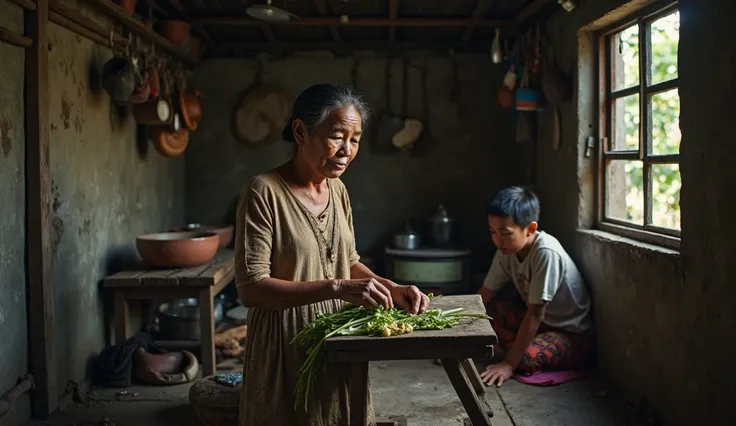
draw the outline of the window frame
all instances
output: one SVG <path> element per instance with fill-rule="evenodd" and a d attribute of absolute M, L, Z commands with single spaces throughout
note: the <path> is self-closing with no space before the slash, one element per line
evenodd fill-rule
<path fill-rule="evenodd" d="M 651 117 L 650 112 L 651 96 L 671 90 L 679 87 L 679 59 L 677 77 L 651 86 L 651 60 L 649 52 L 651 48 L 649 24 L 680 9 L 677 1 L 667 0 L 657 2 L 594 33 L 598 61 L 597 72 L 598 116 L 598 147 L 597 151 L 596 222 L 598 229 L 644 242 L 679 250 L 681 231 L 652 225 L 652 204 L 651 175 L 652 165 L 663 164 L 680 164 L 680 154 L 650 154 L 651 139 L 650 130 Z M 642 225 L 607 217 L 605 211 L 607 192 L 606 162 L 611 160 L 641 161 L 643 165 L 644 221 Z M 638 25 L 639 33 L 639 84 L 625 89 L 612 90 L 611 38 L 617 33 L 633 25 Z M 612 116 L 612 107 L 614 100 L 635 94 L 639 94 L 639 149 L 609 151 L 609 142 L 613 125 Z"/>

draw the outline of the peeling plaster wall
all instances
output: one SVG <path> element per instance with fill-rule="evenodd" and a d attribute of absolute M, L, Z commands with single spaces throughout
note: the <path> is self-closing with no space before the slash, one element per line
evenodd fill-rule
<path fill-rule="evenodd" d="M 490 264 L 492 245 L 487 230 L 485 208 L 494 192 L 504 185 L 523 182 L 525 175 L 524 147 L 514 142 L 509 111 L 501 109 L 497 103 L 497 83 L 502 77 L 501 68 L 493 65 L 488 56 L 429 56 L 416 53 L 395 59 L 391 69 L 391 106 L 396 113 L 402 112 L 402 59 L 409 61 L 407 114 L 424 118 L 424 100 L 420 67 L 427 68 L 426 124 L 431 137 L 418 142 L 421 153 L 415 156 L 404 154 L 383 155 L 374 151 L 375 138 L 371 131 L 363 138 L 358 156 L 342 178 L 349 190 L 354 212 L 358 251 L 382 257 L 383 244 L 408 220 L 425 220 L 433 214 L 439 203 L 445 203 L 457 221 L 460 238 L 468 243 L 474 252 L 474 264 L 481 272 Z M 197 72 L 194 81 L 202 91 L 204 117 L 187 153 L 187 221 L 234 223 L 234 204 L 247 178 L 286 162 L 295 147 L 280 140 L 258 147 L 251 147 L 235 139 L 231 130 L 233 112 L 240 93 L 256 82 L 258 67 L 257 59 L 208 60 Z M 332 82 L 355 86 L 363 94 L 376 114 L 373 130 L 386 103 L 386 58 L 366 53 L 348 57 L 334 57 L 328 54 L 315 53 L 263 60 L 262 81 L 283 90 L 291 102 L 310 84 Z"/>
<path fill-rule="evenodd" d="M 135 237 L 143 233 L 163 231 L 183 221 L 184 159 L 165 159 L 156 152 L 150 142 L 137 136 L 135 123 L 129 110 L 113 107 L 106 92 L 100 86 L 100 70 L 111 55 L 111 51 L 52 23 L 49 33 L 51 48 L 49 60 L 51 80 L 50 111 L 51 133 L 53 276 L 58 389 L 61 394 L 71 382 L 80 382 L 89 377 L 88 361 L 106 345 L 106 332 L 110 329 L 104 314 L 111 314 L 112 304 L 109 295 L 101 292 L 101 280 L 124 263 L 136 259 Z"/>
<path fill-rule="evenodd" d="M 16 384 L 18 377 L 28 372 L 27 348 L 28 340 L 26 300 L 25 247 L 25 109 L 24 96 L 25 52 L 23 48 L 0 42 L 0 119 L 0 396 Z M 23 33 L 23 14 L 20 8 L 4 0 L 0 0 L 0 25 L 18 33 Z M 28 418 L 30 408 L 28 396 L 18 399 L 16 406 L 7 416 L 0 420 L 0 425 L 11 425 L 20 424 Z"/>
<path fill-rule="evenodd" d="M 590 40 L 585 37 L 578 38 L 577 30 L 607 14 L 612 18 L 631 12 L 633 8 L 614 11 L 624 1 L 580 1 L 580 7 L 572 13 L 559 12 L 550 22 L 549 29 L 561 49 L 560 58 L 562 68 L 577 75 L 576 100 L 561 106 L 563 137 L 560 151 L 551 150 L 551 137 L 541 137 L 538 148 L 538 189 L 543 207 L 542 226 L 559 237 L 574 253 L 593 293 L 599 340 L 599 363 L 607 377 L 633 401 L 646 401 L 665 425 L 723 425 L 733 423 L 731 405 L 736 399 L 728 340 L 736 327 L 736 312 L 733 308 L 736 297 L 736 274 L 730 254 L 736 252 L 736 226 L 733 221 L 733 185 L 736 180 L 736 170 L 731 164 L 736 151 L 733 141 L 731 97 L 736 87 L 733 71 L 736 45 L 731 33 L 736 5 L 728 0 L 680 0 L 681 20 L 679 67 L 681 107 L 682 240 L 680 253 L 635 242 L 597 231 L 578 231 L 593 226 L 593 206 L 594 164 L 583 156 L 585 137 L 592 134 L 594 80 L 590 78 Z M 551 113 L 541 117 L 542 135 L 550 135 Z"/>

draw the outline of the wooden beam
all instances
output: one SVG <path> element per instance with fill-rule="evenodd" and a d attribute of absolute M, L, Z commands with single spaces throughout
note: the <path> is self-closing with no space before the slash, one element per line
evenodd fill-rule
<path fill-rule="evenodd" d="M 477 27 L 492 27 L 514 25 L 512 20 L 478 20 L 462 18 L 399 18 L 395 19 L 381 18 L 350 18 L 344 21 L 337 17 L 319 17 L 317 18 L 304 18 L 281 22 L 274 22 L 269 25 L 298 26 L 335 26 L 378 27 L 464 27 L 468 26 Z M 264 22 L 248 17 L 216 16 L 204 17 L 192 16 L 176 18 L 187 22 L 208 25 L 251 26 L 260 26 Z M 102 0 L 93 0 L 97 2 Z"/>
<path fill-rule="evenodd" d="M 395 20 L 398 18 L 399 0 L 389 0 L 389 20 Z M 389 42 L 396 42 L 396 27 L 392 26 L 389 30 Z"/>
<path fill-rule="evenodd" d="M 26 54 L 26 148 L 27 262 L 26 269 L 28 284 L 28 315 L 30 368 L 35 380 L 35 387 L 31 395 L 33 413 L 35 418 L 46 419 L 57 407 L 58 390 L 56 380 L 56 367 L 52 275 L 51 216 L 51 187 L 49 142 L 50 114 L 48 39 L 49 0 L 36 0 L 36 11 L 26 13 L 25 33 L 35 41 Z"/>
<path fill-rule="evenodd" d="M 538 12 L 543 8 L 555 0 L 532 0 L 523 7 L 515 16 L 514 21 L 518 24 L 522 23 L 530 17 Z"/>
<path fill-rule="evenodd" d="M 471 16 L 474 20 L 480 19 L 487 15 L 490 11 L 492 0 L 477 0 L 475 8 Z M 465 31 L 462 38 L 462 42 L 466 44 L 470 41 L 474 28 L 469 26 Z"/>
<path fill-rule="evenodd" d="M 325 16 L 329 15 L 326 0 L 314 0 L 314 4 L 318 11 L 320 15 Z M 341 37 L 338 29 L 334 27 L 330 27 L 329 30 L 331 34 L 333 40 L 337 41 L 341 41 Z"/>
<path fill-rule="evenodd" d="M 178 12 L 182 14 L 186 14 L 187 10 L 180 0 L 168 0 L 169 4 Z M 201 25 L 197 24 L 193 25 L 194 29 L 207 41 L 212 41 L 212 38 L 206 30 Z"/>
<path fill-rule="evenodd" d="M 13 3 L 14 3 L 23 8 L 30 11 L 35 11 L 36 9 L 36 3 L 31 0 L 9 0 Z"/>
<path fill-rule="evenodd" d="M 50 0 L 50 21 L 56 24 L 64 27 L 105 47 L 110 47 L 110 30 L 104 26 L 93 21 L 76 10 L 66 6 L 57 0 Z M 130 40 L 113 31 L 113 42 L 117 45 L 127 46 Z"/>
<path fill-rule="evenodd" d="M 8 43 L 15 46 L 27 48 L 33 44 L 33 40 L 30 38 L 14 32 L 0 25 L 0 41 Z"/>
<path fill-rule="evenodd" d="M 151 29 L 144 26 L 142 22 L 127 13 L 116 4 L 108 0 L 85 0 L 135 33 L 152 43 L 157 45 L 185 62 L 189 64 L 198 64 L 200 61 L 181 48 L 174 45 L 166 39 Z"/>
<path fill-rule="evenodd" d="M 463 45 L 459 40 L 444 42 L 404 42 L 398 41 L 394 42 L 384 41 L 345 41 L 341 42 L 327 41 L 281 42 L 275 43 L 219 40 L 207 52 L 206 58 L 231 57 L 246 53 L 265 52 L 280 54 L 309 51 L 328 51 L 349 53 L 362 50 L 368 51 L 399 52 L 410 50 L 442 51 L 447 52 L 451 50 L 455 51 L 479 53 L 487 53 L 488 43 Z"/>

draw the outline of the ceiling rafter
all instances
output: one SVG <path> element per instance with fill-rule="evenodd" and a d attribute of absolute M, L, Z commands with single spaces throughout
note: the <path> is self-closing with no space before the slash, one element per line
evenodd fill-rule
<path fill-rule="evenodd" d="M 397 18 L 393 19 L 385 18 L 357 17 L 344 20 L 338 17 L 318 17 L 314 18 L 305 18 L 281 22 L 275 22 L 270 25 L 277 26 L 313 26 L 338 27 L 343 26 L 366 27 L 483 27 L 514 26 L 514 20 L 455 18 Z M 213 25 L 246 26 L 261 26 L 264 22 L 248 17 L 218 16 L 187 16 L 178 18 L 192 24 Z"/>
<path fill-rule="evenodd" d="M 399 0 L 389 0 L 389 20 L 395 20 L 398 18 Z M 389 42 L 396 42 L 396 27 L 391 26 L 389 30 L 390 31 L 389 36 Z"/>
<path fill-rule="evenodd" d="M 326 0 L 314 0 L 314 4 L 320 15 L 328 17 L 329 13 Z M 338 41 L 342 40 L 338 29 L 334 27 L 330 27 L 329 30 L 331 34 L 333 40 Z"/>
<path fill-rule="evenodd" d="M 172 7 L 179 13 L 183 14 L 187 14 L 186 7 L 182 4 L 181 0 L 167 0 Z M 192 25 L 198 33 L 207 41 L 212 41 L 212 38 L 206 30 L 199 24 Z"/>
<path fill-rule="evenodd" d="M 533 15 L 540 11 L 554 0 L 531 0 L 524 6 L 519 11 L 515 16 L 514 20 L 518 25 L 526 21 Z"/>
<path fill-rule="evenodd" d="M 486 16 L 490 11 L 493 0 L 477 0 L 475 8 L 471 14 L 472 19 L 480 19 Z M 466 44 L 470 41 L 475 27 L 468 27 L 465 31 L 462 38 L 462 43 Z"/>

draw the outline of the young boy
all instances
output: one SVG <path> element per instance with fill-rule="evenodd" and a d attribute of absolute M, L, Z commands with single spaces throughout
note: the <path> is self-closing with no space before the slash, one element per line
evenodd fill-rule
<path fill-rule="evenodd" d="M 589 293 L 576 266 L 556 238 L 538 229 L 540 209 L 538 198 L 531 190 L 510 187 L 499 191 L 488 208 L 488 222 L 493 242 L 498 250 L 479 293 L 492 318 L 492 324 L 498 336 L 499 346 L 494 348 L 496 362 L 488 366 L 481 376 L 485 383 L 500 386 L 517 371 L 528 374 L 542 370 L 555 370 L 570 369 L 587 362 L 592 348 L 592 328 Z M 508 282 L 512 282 L 526 306 L 496 299 L 497 294 Z"/>

